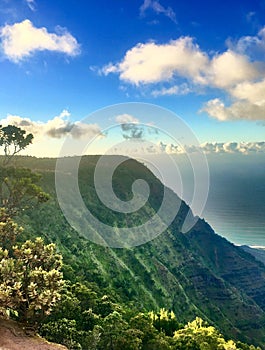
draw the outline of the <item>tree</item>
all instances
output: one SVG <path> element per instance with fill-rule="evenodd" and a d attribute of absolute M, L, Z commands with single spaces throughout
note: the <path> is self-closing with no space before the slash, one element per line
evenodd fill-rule
<path fill-rule="evenodd" d="M 12 216 L 16 215 L 17 211 L 28 208 L 32 203 L 39 202 L 44 202 L 49 199 L 49 195 L 46 193 L 37 185 L 40 180 L 40 175 L 33 173 L 30 169 L 16 168 L 10 165 L 12 158 L 18 153 L 32 143 L 33 138 L 33 134 L 26 134 L 26 131 L 13 125 L 9 125 L 5 127 L 0 126 L 0 147 L 4 147 L 4 155 L 3 166 L 0 167 L 0 207 L 5 207 L 6 211 Z"/>
<path fill-rule="evenodd" d="M 142 339 L 142 348 L 148 350 L 155 349 L 159 349 L 157 350 L 163 349 L 167 350 L 169 348 L 165 346 L 165 342 L 161 339 L 165 337 L 162 333 L 160 335 L 158 330 L 153 326 L 152 321 L 150 316 L 144 313 L 139 313 L 130 319 L 130 326 L 135 329 L 140 330 L 141 330 L 142 334 L 141 341 Z M 161 342 L 161 340 L 164 346 L 165 347 L 160 346 Z"/>
<path fill-rule="evenodd" d="M 201 318 L 197 317 L 194 321 L 190 322 L 183 328 L 175 332 L 174 337 L 175 345 L 175 349 L 206 350 L 228 350 L 239 349 L 234 341 L 231 340 L 227 341 L 224 339 L 223 335 L 218 332 L 213 326 L 208 326 Z"/>
<path fill-rule="evenodd" d="M 53 306 L 60 298 L 60 292 L 63 286 L 63 282 L 61 270 L 62 262 L 62 257 L 56 253 L 56 248 L 54 244 L 45 245 L 42 238 L 38 237 L 33 241 L 28 240 L 20 246 L 13 247 L 13 258 L 7 249 L 0 248 L 0 309 L 3 313 L 4 310 L 12 310 L 16 315 L 20 321 L 33 324 L 42 320 L 44 316 L 49 314 Z"/>
<path fill-rule="evenodd" d="M 33 134 L 26 134 L 26 131 L 20 128 L 13 125 L 9 125 L 5 127 L 0 126 L 0 147 L 3 146 L 4 148 L 4 155 L 5 155 L 4 159 L 3 164 L 6 165 L 11 161 L 14 156 L 15 155 L 32 143 L 33 138 Z"/>
<path fill-rule="evenodd" d="M 143 332 L 138 329 L 130 328 L 130 326 L 125 320 L 121 312 L 114 311 L 110 314 L 104 318 L 101 325 L 103 330 L 100 341 L 99 345 L 99 349 L 106 350 L 104 349 L 117 350 L 121 350 L 125 349 L 132 350 L 138 350 L 142 348 L 142 342 Z"/>
<path fill-rule="evenodd" d="M 9 215 L 13 216 L 17 214 L 17 212 L 29 208 L 37 203 L 42 203 L 47 201 L 51 197 L 43 191 L 41 187 L 37 185 L 41 178 L 40 174 L 33 173 L 30 169 L 22 168 L 17 168 L 9 166 L 10 167 L 0 167 L 0 182 L 1 186 L 0 193 L 0 207 L 5 207 L 5 209 Z"/>
<path fill-rule="evenodd" d="M 62 318 L 54 322 L 50 322 L 42 326 L 42 334 L 46 339 L 50 341 L 55 342 L 62 344 L 66 346 L 70 349 L 74 349 L 78 350 L 82 348 L 80 344 L 76 339 L 78 338 L 79 333 L 76 327 L 76 321 L 74 320 L 70 320 L 66 318 Z"/>
<path fill-rule="evenodd" d="M 163 332 L 168 336 L 173 336 L 174 332 L 183 326 L 179 324 L 173 311 L 169 311 L 163 308 L 162 307 L 158 313 L 153 312 L 153 311 L 149 313 L 153 325 L 159 332 Z"/>

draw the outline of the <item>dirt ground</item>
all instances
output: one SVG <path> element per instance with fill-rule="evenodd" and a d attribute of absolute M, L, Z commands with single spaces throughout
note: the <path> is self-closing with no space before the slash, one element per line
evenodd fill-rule
<path fill-rule="evenodd" d="M 34 336 L 23 330 L 19 324 L 13 321 L 9 320 L 0 319 L 0 350 L 67 350 L 67 348 L 61 345 L 56 344 L 47 342 L 46 340 L 38 336 Z"/>

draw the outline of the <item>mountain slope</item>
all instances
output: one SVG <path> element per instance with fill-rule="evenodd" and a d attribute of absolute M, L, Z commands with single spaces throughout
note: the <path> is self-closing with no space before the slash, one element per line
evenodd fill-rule
<path fill-rule="evenodd" d="M 240 248 L 254 256 L 256 260 L 260 261 L 261 262 L 265 265 L 265 248 L 258 248 L 250 247 L 246 245 L 244 245 Z"/>
<path fill-rule="evenodd" d="M 217 326 L 225 335 L 258 345 L 265 344 L 265 266 L 255 260 L 251 255 L 215 234 L 208 224 L 203 220 L 199 220 L 195 227 L 185 235 L 179 230 L 189 208 L 183 201 L 178 215 L 166 232 L 147 244 L 129 249 L 114 249 L 97 245 L 78 235 L 67 223 L 56 201 L 54 185 L 54 174 L 55 160 L 21 157 L 16 161 L 43 174 L 42 185 L 53 197 L 50 201 L 32 212 L 25 213 L 19 218 L 26 229 L 25 236 L 42 235 L 49 241 L 56 242 L 64 257 L 65 267 L 65 277 L 71 280 L 86 280 L 95 282 L 102 290 L 108 288 L 120 300 L 124 302 L 132 301 L 137 307 L 150 309 L 162 307 L 173 309 L 183 322 L 189 321 L 196 316 L 200 316 Z M 94 170 L 98 156 L 87 156 L 82 159 L 79 170 L 79 184 L 84 201 L 94 215 L 107 223 L 120 226 L 130 226 L 135 222 L 142 223 L 156 212 L 161 202 L 164 190 L 169 191 L 177 206 L 180 200 L 177 195 L 162 185 L 146 167 L 136 161 L 124 159 L 124 163 L 116 169 L 113 180 L 113 188 L 118 197 L 124 200 L 131 199 L 131 184 L 138 178 L 146 179 L 150 186 L 150 196 L 146 205 L 134 214 L 116 214 L 105 208 L 99 200 L 95 191 L 93 180 Z M 86 230 L 93 230 L 91 226 Z"/>

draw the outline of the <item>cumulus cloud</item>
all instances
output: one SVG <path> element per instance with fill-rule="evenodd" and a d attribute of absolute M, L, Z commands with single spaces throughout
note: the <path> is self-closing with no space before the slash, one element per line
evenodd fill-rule
<path fill-rule="evenodd" d="M 208 147 L 209 143 L 201 145 L 201 149 L 206 153 L 228 153 L 233 154 L 238 153 L 242 154 L 261 153 L 265 153 L 265 142 L 228 142 L 226 143 L 212 143 L 212 145 L 213 149 L 209 152 Z"/>
<path fill-rule="evenodd" d="M 117 122 L 121 124 L 135 123 L 139 123 L 139 120 L 133 116 L 128 114 L 121 114 L 123 115 L 119 115 L 115 117 L 116 122 Z"/>
<path fill-rule="evenodd" d="M 206 154 L 244 154 L 246 155 L 256 153 L 265 153 L 265 142 L 229 142 L 225 143 L 217 142 L 207 142 L 202 144 L 198 147 L 190 145 L 189 146 L 185 145 L 183 146 L 171 144 L 166 144 L 161 141 L 158 144 L 158 153 L 177 154 L 181 154 L 197 152 L 198 150 L 202 151 Z"/>
<path fill-rule="evenodd" d="M 175 23 L 177 23 L 176 19 L 176 15 L 172 8 L 170 7 L 164 8 L 166 7 L 162 6 L 158 0 L 144 0 L 144 3 L 141 5 L 140 10 L 140 14 L 141 16 L 145 16 L 147 10 L 149 10 L 149 9 L 153 11 L 157 14 L 162 14 L 169 18 L 170 19 Z"/>
<path fill-rule="evenodd" d="M 207 102 L 201 110 L 208 113 L 212 117 L 221 121 L 234 120 L 238 120 L 242 119 L 247 120 L 265 120 L 265 103 L 264 99 L 255 103 L 253 103 L 247 100 L 243 100 L 237 101 L 233 103 L 229 106 L 225 106 L 224 102 L 217 98 Z"/>
<path fill-rule="evenodd" d="M 209 67 L 208 84 L 215 86 L 219 88 L 226 89 L 231 87 L 238 83 L 245 81 L 252 80 L 258 78 L 260 74 L 257 63 L 251 63 L 247 56 L 246 56 L 229 50 L 221 54 L 214 56 Z"/>
<path fill-rule="evenodd" d="M 245 54 L 249 56 L 250 57 L 257 57 L 264 58 L 265 50 L 265 27 L 264 27 L 254 36 L 245 36 L 241 37 L 238 41 L 234 42 L 232 40 L 228 40 L 228 46 L 233 50 L 240 53 L 241 54 Z"/>
<path fill-rule="evenodd" d="M 27 19 L 21 22 L 10 25 L 6 25 L 0 28 L 1 45 L 3 52 L 8 59 L 16 63 L 31 55 L 37 51 L 44 51 L 44 50 L 60 52 L 70 56 L 74 56 L 80 53 L 80 47 L 76 39 L 66 30 L 61 28 L 57 28 L 58 33 L 49 33 L 45 27 L 39 28 L 34 27 L 34 26 L 30 20 Z"/>
<path fill-rule="evenodd" d="M 171 144 L 167 144 L 165 147 L 165 152 L 168 154 L 178 154 L 183 153 L 183 148 L 177 145 Z"/>
<path fill-rule="evenodd" d="M 139 147 L 135 147 L 135 143 L 131 143 L 133 148 L 127 148 L 130 145 L 126 144 L 126 148 L 123 149 L 121 148 L 114 148 L 115 154 L 121 154 L 128 155 L 128 151 L 131 155 L 131 152 L 140 154 L 151 155 L 160 155 L 167 154 L 172 156 L 185 155 L 189 155 L 197 153 L 202 152 L 207 155 L 231 155 L 235 154 L 240 155 L 252 155 L 256 154 L 264 157 L 265 151 L 265 142 L 206 142 L 199 145 L 183 145 L 179 144 L 167 143 L 164 141 L 160 141 L 155 144 L 151 144 L 143 142 Z M 134 141 L 142 141 L 136 138 L 134 138 Z"/>
<path fill-rule="evenodd" d="M 29 118 L 25 118 L 18 116 L 12 115 L 8 115 L 7 118 L 0 120 L 0 125 L 6 125 L 10 124 L 21 128 L 34 135 L 34 139 L 38 141 L 48 137 L 58 139 L 70 135 L 74 138 L 78 139 L 84 137 L 102 136 L 100 128 L 97 124 L 85 124 L 81 122 L 70 122 L 69 120 L 70 114 L 67 110 L 63 110 L 58 117 L 56 116 L 46 122 L 33 121 Z"/>
<path fill-rule="evenodd" d="M 157 144 L 158 148 L 157 147 L 158 151 L 157 153 L 162 154 L 164 153 L 169 154 L 181 154 L 198 152 L 199 149 L 200 151 L 200 146 L 199 148 L 193 145 L 177 145 L 172 143 L 168 144 L 161 141 L 160 140 Z"/>
<path fill-rule="evenodd" d="M 241 119 L 252 120 L 265 120 L 265 78 L 257 82 L 252 82 L 246 81 L 242 83 L 237 84 L 229 90 L 230 94 L 235 101 L 229 106 L 225 106 L 224 102 L 217 98 L 209 101 L 205 104 L 202 110 L 208 113 L 212 117 L 217 119 L 221 121 Z"/>
<path fill-rule="evenodd" d="M 151 42 L 144 44 L 140 43 L 131 49 L 127 51 L 122 61 L 116 64 L 109 64 L 103 67 L 101 72 L 106 75 L 113 73 L 117 73 L 122 81 L 137 85 L 144 84 L 150 84 L 173 81 L 175 77 L 186 79 L 193 84 L 205 86 L 216 87 L 222 89 L 228 89 L 239 83 L 259 78 L 261 68 L 258 62 L 251 62 L 247 56 L 228 50 L 223 53 L 217 54 L 211 58 L 207 53 L 201 50 L 192 37 L 182 37 L 165 44 L 158 44 Z M 179 86 L 175 84 L 167 89 L 161 89 L 161 94 L 174 94 L 182 89 L 183 84 Z M 185 92 L 189 92 L 186 87 Z"/>
<path fill-rule="evenodd" d="M 249 120 L 265 120 L 265 76 L 263 79 L 261 74 L 261 79 L 252 81 L 250 78 L 246 79 L 242 82 L 235 84 L 227 90 L 233 101 L 230 105 L 226 106 L 223 101 L 218 98 L 208 101 L 203 107 L 201 111 L 205 111 L 210 116 L 221 121 L 242 119 Z"/>
<path fill-rule="evenodd" d="M 237 99 L 246 100 L 252 103 L 262 104 L 262 102 L 265 102 L 265 76 L 264 79 L 257 82 L 249 82 L 247 81 L 236 85 L 231 91 L 231 95 Z"/>
<path fill-rule="evenodd" d="M 172 80 L 171 79 L 175 76 L 187 77 L 196 82 L 200 82 L 204 80 L 204 75 L 208 65 L 209 64 L 207 55 L 199 49 L 198 45 L 194 43 L 193 39 L 190 37 L 182 37 L 176 40 L 172 40 L 166 44 L 158 44 L 151 42 L 144 44 L 140 43 L 126 52 L 124 59 L 119 63 L 106 65 L 102 70 L 103 74 L 107 75 L 111 73 L 118 73 L 121 80 L 137 85 L 155 83 Z"/>
<path fill-rule="evenodd" d="M 152 88 L 151 93 L 152 97 L 202 92 L 207 88 L 218 89 L 230 98 L 230 105 L 226 105 L 219 97 L 206 102 L 201 111 L 207 112 L 209 116 L 222 121 L 239 119 L 256 120 L 265 120 L 265 59 L 265 26 L 256 36 L 242 37 L 236 42 L 227 41 L 228 47 L 224 52 L 209 53 L 202 50 L 192 37 L 181 37 L 163 44 L 159 44 L 154 42 L 140 43 L 128 50 L 120 62 L 107 64 L 100 71 L 103 75 L 118 74 L 121 81 L 137 86 L 161 84 L 159 88 Z M 263 53 L 258 56 L 258 52 Z"/>

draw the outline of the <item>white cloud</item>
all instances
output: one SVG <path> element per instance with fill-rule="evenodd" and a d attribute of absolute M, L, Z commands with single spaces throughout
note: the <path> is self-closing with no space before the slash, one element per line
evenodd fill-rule
<path fill-rule="evenodd" d="M 19 23 L 16 23 L 12 25 L 6 25 L 0 28 L 0 32 L 1 44 L 3 52 L 8 59 L 16 63 L 31 55 L 37 51 L 44 51 L 44 50 L 60 52 L 70 56 L 75 56 L 80 52 L 80 48 L 76 39 L 68 32 L 60 27 L 61 33 L 56 34 L 54 33 L 49 33 L 45 27 L 39 28 L 34 27 L 31 21 L 27 19 Z"/>
<path fill-rule="evenodd" d="M 184 149 L 180 147 L 180 146 L 172 144 L 167 144 L 165 147 L 165 152 L 168 154 L 179 154 L 185 152 L 182 150 Z"/>
<path fill-rule="evenodd" d="M 228 142 L 224 143 L 218 142 L 207 142 L 200 145 L 199 148 L 202 151 L 206 154 L 242 154 L 265 153 L 265 142 Z M 183 146 L 171 144 L 166 144 L 161 141 L 158 144 L 157 153 L 164 154 L 162 153 L 173 154 L 181 154 L 190 153 L 198 151 L 198 148 L 194 146 Z"/>
<path fill-rule="evenodd" d="M 191 37 L 182 37 L 165 44 L 158 44 L 151 42 L 144 44 L 140 43 L 131 49 L 127 51 L 122 61 L 116 64 L 111 63 L 103 67 L 101 72 L 106 75 L 113 73 L 118 73 L 121 80 L 137 85 L 157 83 L 174 81 L 174 78 L 183 78 L 194 84 L 205 86 L 216 87 L 222 89 L 227 89 L 237 84 L 245 81 L 257 79 L 260 75 L 260 65 L 256 62 L 251 62 L 246 55 L 241 54 L 228 50 L 223 53 L 214 55 L 212 58 L 197 45 Z M 172 87 L 168 88 L 168 92 L 163 88 L 161 95 L 165 94 L 174 94 L 177 90 L 176 83 Z"/>
<path fill-rule="evenodd" d="M 205 103 L 201 111 L 207 112 L 209 116 L 222 121 L 239 119 L 254 120 L 265 120 L 265 26 L 256 36 L 242 37 L 236 43 L 228 42 L 229 48 L 223 52 L 209 54 L 201 49 L 191 37 L 181 37 L 164 44 L 159 44 L 154 42 L 140 43 L 128 50 L 122 60 L 117 63 L 109 63 L 100 70 L 100 74 L 118 74 L 121 81 L 137 86 L 160 84 L 159 88 L 152 88 L 150 93 L 154 97 L 170 95 L 177 95 L 205 91 L 205 88 L 218 89 L 230 98 L 231 104 L 226 106 L 220 98 L 215 98 Z M 262 55 L 253 55 L 253 51 L 262 53 Z M 160 87 L 163 83 L 168 85 Z"/>
<path fill-rule="evenodd" d="M 212 143 L 213 147 L 213 148 L 212 152 L 207 152 L 206 149 L 205 145 L 201 145 L 201 149 L 207 153 L 228 153 L 233 154 L 237 153 L 242 154 L 261 153 L 265 153 L 265 142 L 229 142 L 225 143 Z"/>
<path fill-rule="evenodd" d="M 133 116 L 128 114 L 121 114 L 123 115 L 119 115 L 115 117 L 115 121 L 121 124 L 135 123 L 139 123 L 139 120 Z"/>
<path fill-rule="evenodd" d="M 164 88 L 154 90 L 151 92 L 152 96 L 156 97 L 160 96 L 173 95 L 185 95 L 191 92 L 191 90 L 186 83 L 184 83 L 180 85 L 174 85 L 168 88 L 162 87 Z"/>
<path fill-rule="evenodd" d="M 34 135 L 34 141 L 40 141 L 49 138 L 59 139 L 69 135 L 77 139 L 83 137 L 102 136 L 100 128 L 97 124 L 85 124 L 79 121 L 75 122 L 70 122 L 69 120 L 70 114 L 67 110 L 63 110 L 59 115 L 47 121 L 48 122 L 33 121 L 29 118 L 25 118 L 18 116 L 13 115 L 9 115 L 4 119 L 0 120 L 0 125 L 6 125 L 10 124 L 21 128 Z"/>
<path fill-rule="evenodd" d="M 207 55 L 200 50 L 197 44 L 194 43 L 192 38 L 188 37 L 182 37 L 178 39 L 170 41 L 168 44 L 158 44 L 151 42 L 144 44 L 139 43 L 133 48 L 126 52 L 124 59 L 119 64 L 109 64 L 102 68 L 102 72 L 106 75 L 113 73 L 118 73 L 121 80 L 137 85 L 142 84 L 159 83 L 157 82 L 169 81 L 176 75 L 188 78 L 198 83 L 204 81 L 204 77 L 203 76 L 209 64 Z"/>
<path fill-rule="evenodd" d="M 221 121 L 224 121 L 228 119 L 227 116 L 227 112 L 224 110 L 226 109 L 224 104 L 219 98 L 215 98 L 215 99 L 210 100 L 206 103 L 205 104 L 201 110 L 201 112 L 205 112 L 209 114 L 212 117 L 217 119 Z"/>
<path fill-rule="evenodd" d="M 223 147 L 224 143 L 220 143 L 216 142 L 213 143 L 208 142 L 201 144 L 201 148 L 206 154 L 217 153 L 224 153 L 224 151 Z"/>
<path fill-rule="evenodd" d="M 177 23 L 176 19 L 176 15 L 172 8 L 170 7 L 164 8 L 166 7 L 162 6 L 158 0 L 144 0 L 144 3 L 141 5 L 140 10 L 140 15 L 143 16 L 144 16 L 147 10 L 150 9 L 156 13 L 157 14 L 162 14 L 169 18 L 175 23 Z"/>
<path fill-rule="evenodd" d="M 230 57 L 226 57 L 226 60 L 220 59 L 218 69 L 221 75 L 216 74 L 216 86 L 222 88 L 232 99 L 231 104 L 227 106 L 218 98 L 208 101 L 201 110 L 206 111 L 210 116 L 221 121 L 232 120 L 265 120 L 265 63 L 264 59 L 265 55 L 265 27 L 255 36 L 247 36 L 240 38 L 236 43 L 228 42 L 230 49 L 226 54 L 230 53 Z M 257 58 L 262 60 L 255 61 Z"/>
<path fill-rule="evenodd" d="M 226 107 L 224 103 L 220 99 L 216 98 L 207 102 L 201 110 L 208 113 L 212 117 L 221 121 L 234 120 L 238 120 L 242 119 L 247 120 L 265 120 L 265 101 L 257 103 L 252 103 L 248 101 L 244 100 L 240 100 L 233 103 L 230 106 Z"/>
<path fill-rule="evenodd" d="M 256 36 L 245 36 L 241 37 L 238 41 L 234 42 L 233 43 L 230 39 L 228 42 L 228 46 L 233 50 L 240 53 L 241 54 L 245 54 L 249 56 L 249 57 L 258 56 L 262 55 L 261 58 L 264 57 L 265 51 L 265 27 L 263 27 L 257 34 Z"/>
<path fill-rule="evenodd" d="M 258 81 L 247 80 L 234 85 L 227 90 L 231 97 L 232 97 L 233 101 L 229 106 L 226 106 L 223 101 L 218 98 L 209 101 L 205 104 L 201 110 L 207 112 L 209 116 L 210 116 L 221 121 L 234 120 L 238 120 L 242 119 L 247 120 L 265 120 L 265 78 Z"/>
<path fill-rule="evenodd" d="M 252 82 L 246 81 L 242 83 L 238 84 L 232 89 L 230 91 L 231 95 L 237 99 L 249 101 L 251 103 L 259 105 L 263 104 L 265 101 L 265 77 L 264 79 L 257 82 Z"/>
<path fill-rule="evenodd" d="M 254 63 L 250 62 L 247 56 L 241 55 L 229 50 L 225 52 L 214 57 L 211 62 L 211 66 L 208 68 L 210 74 L 208 83 L 219 88 L 223 88 L 226 89 L 238 83 L 246 81 L 255 79 L 259 77 L 260 72 L 258 68 Z"/>
<path fill-rule="evenodd" d="M 31 11 L 36 11 L 36 5 L 35 0 L 25 0 L 27 4 Z"/>

